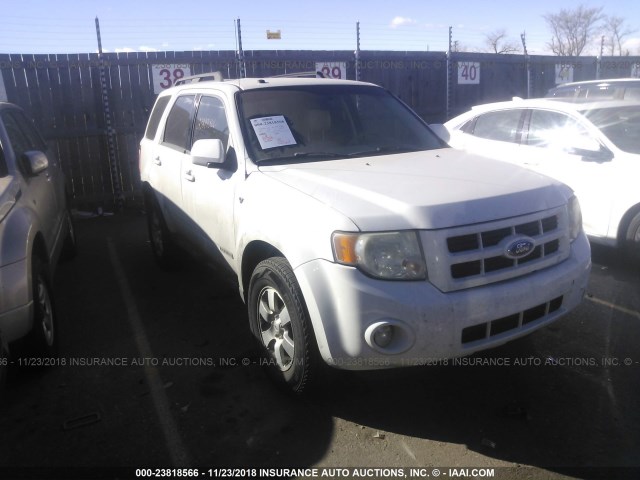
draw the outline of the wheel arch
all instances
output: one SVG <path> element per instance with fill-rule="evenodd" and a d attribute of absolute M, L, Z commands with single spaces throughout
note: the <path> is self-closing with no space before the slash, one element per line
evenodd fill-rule
<path fill-rule="evenodd" d="M 618 230 L 616 239 L 618 246 L 623 246 L 625 243 L 627 230 L 629 227 L 632 220 L 640 211 L 640 203 L 633 206 L 626 211 L 621 220 L 618 226 Z"/>
<path fill-rule="evenodd" d="M 247 302 L 248 288 L 252 274 L 256 266 L 262 261 L 275 256 L 285 257 L 280 250 L 267 242 L 259 240 L 253 240 L 245 248 L 242 255 L 241 274 L 240 279 L 240 285 L 243 301 Z"/>

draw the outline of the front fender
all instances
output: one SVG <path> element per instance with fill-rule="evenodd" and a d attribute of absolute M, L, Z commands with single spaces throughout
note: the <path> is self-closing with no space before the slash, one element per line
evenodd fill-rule
<path fill-rule="evenodd" d="M 333 260 L 331 241 L 331 234 L 335 231 L 358 231 L 357 226 L 347 217 L 338 211 L 307 194 L 283 184 L 257 172 L 250 175 L 239 194 L 243 201 L 236 203 L 237 207 L 235 214 L 236 224 L 236 273 L 242 271 L 244 256 L 247 246 L 253 242 L 259 241 L 282 253 L 294 270 L 300 265 L 316 259 Z M 242 273 L 238 275 L 241 291 L 244 291 Z"/>

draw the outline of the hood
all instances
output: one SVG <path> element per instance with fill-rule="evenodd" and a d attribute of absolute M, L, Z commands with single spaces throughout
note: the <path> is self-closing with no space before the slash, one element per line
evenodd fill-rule
<path fill-rule="evenodd" d="M 565 204 L 571 190 L 559 182 L 520 167 L 451 149 L 445 149 L 390 155 L 260 167 L 261 172 L 278 181 L 307 194 L 348 217 L 363 231 L 373 231 L 407 229 L 438 229 L 484 222 L 536 212 Z"/>

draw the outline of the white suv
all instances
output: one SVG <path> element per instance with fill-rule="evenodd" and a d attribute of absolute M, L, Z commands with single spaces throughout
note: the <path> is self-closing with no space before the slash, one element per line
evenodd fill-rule
<path fill-rule="evenodd" d="M 476 157 L 448 148 L 415 113 L 384 89 L 371 84 L 340 80 L 267 78 L 186 83 L 159 94 L 140 148 L 140 170 L 146 196 L 151 244 L 159 263 L 168 267 L 179 259 L 178 243 L 194 247 L 233 273 L 247 307 L 251 330 L 261 344 L 271 371 L 297 392 L 303 391 L 324 363 L 349 370 L 418 365 L 468 354 L 515 339 L 555 320 L 580 304 L 591 266 L 589 245 L 581 229 L 579 205 L 568 186 L 518 167 Z"/>
<path fill-rule="evenodd" d="M 624 247 L 630 255 L 640 258 L 640 190 L 637 185 L 640 174 L 640 102 L 615 100 L 581 103 L 566 102 L 561 99 L 539 99 L 517 100 L 478 106 L 439 127 L 439 132 L 453 147 L 522 166 L 564 182 L 575 191 L 583 210 L 584 229 L 593 242 Z"/>

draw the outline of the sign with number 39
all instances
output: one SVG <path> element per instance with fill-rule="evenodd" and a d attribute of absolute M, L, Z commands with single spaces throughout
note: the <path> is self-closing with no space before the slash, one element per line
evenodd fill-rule
<path fill-rule="evenodd" d="M 154 86 L 154 93 L 158 94 L 162 91 L 173 86 L 175 82 L 181 78 L 192 75 L 189 64 L 152 64 L 152 74 Z"/>

